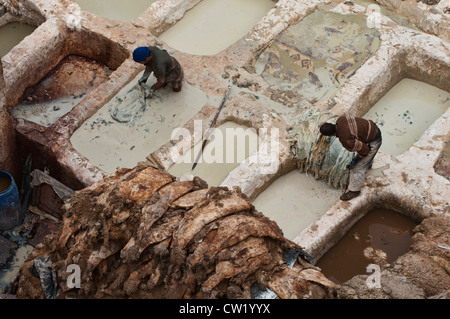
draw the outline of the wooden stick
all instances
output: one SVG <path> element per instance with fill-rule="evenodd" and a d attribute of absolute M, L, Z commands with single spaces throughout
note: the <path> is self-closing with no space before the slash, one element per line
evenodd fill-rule
<path fill-rule="evenodd" d="M 193 171 L 197 165 L 200 158 L 207 143 L 209 136 L 210 136 L 215 125 L 218 117 L 224 105 L 231 88 L 231 84 L 230 83 L 221 104 L 214 117 L 209 128 L 206 133 L 204 137 L 201 149 L 192 167 L 191 171 Z"/>

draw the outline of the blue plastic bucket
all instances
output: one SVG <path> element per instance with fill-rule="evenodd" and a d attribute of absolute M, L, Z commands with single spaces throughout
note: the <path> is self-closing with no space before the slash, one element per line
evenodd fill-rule
<path fill-rule="evenodd" d="M 0 230 L 8 230 L 18 226 L 22 219 L 20 205 L 20 201 L 18 189 L 13 177 L 9 173 L 0 170 Z"/>

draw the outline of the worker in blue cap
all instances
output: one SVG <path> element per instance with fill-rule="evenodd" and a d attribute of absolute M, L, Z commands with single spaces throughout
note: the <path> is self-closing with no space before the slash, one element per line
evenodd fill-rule
<path fill-rule="evenodd" d="M 146 66 L 143 76 L 138 81 L 139 85 L 145 84 L 152 71 L 158 81 L 150 87 L 150 92 L 146 92 L 146 97 L 151 96 L 155 90 L 165 87 L 170 83 L 172 85 L 173 91 L 180 92 L 182 87 L 182 83 L 184 76 L 183 70 L 180 64 L 174 57 L 170 56 L 166 50 L 162 50 L 153 46 L 143 46 L 135 49 L 133 53 L 133 60 Z"/>

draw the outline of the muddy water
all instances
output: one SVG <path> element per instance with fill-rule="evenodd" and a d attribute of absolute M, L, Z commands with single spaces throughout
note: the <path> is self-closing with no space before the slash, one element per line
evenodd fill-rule
<path fill-rule="evenodd" d="M 159 36 L 159 39 L 163 41 L 176 50 L 198 55 L 214 55 L 225 49 L 236 42 L 250 31 L 270 10 L 274 6 L 275 2 L 271 0 L 204 0 L 186 13 L 184 17 L 168 30 Z"/>
<path fill-rule="evenodd" d="M 156 0 L 130 0 L 126 1 L 120 0 L 75 0 L 76 4 L 77 2 L 81 8 L 94 14 L 105 18 L 122 21 L 129 21 L 134 20 L 140 16 Z"/>
<path fill-rule="evenodd" d="M 145 161 L 146 157 L 163 145 L 171 141 L 172 133 L 176 128 L 183 127 L 202 107 L 208 103 L 209 98 L 205 93 L 187 83 L 183 83 L 183 88 L 180 93 L 173 92 L 170 86 L 156 91 L 153 96 L 145 101 L 142 91 L 137 83 L 138 79 L 142 76 L 142 72 L 129 83 L 114 97 L 80 127 L 71 137 L 71 141 L 75 149 L 96 166 L 108 173 L 114 172 L 117 167 L 132 168 L 140 161 Z M 152 75 L 147 82 L 150 87 L 156 80 Z M 211 105 L 217 105 L 215 100 Z"/>
<path fill-rule="evenodd" d="M 357 275 L 369 274 L 365 270 L 369 264 L 383 265 L 392 263 L 400 256 L 407 252 L 409 249 L 414 228 L 417 224 L 408 218 L 394 211 L 383 209 L 377 209 L 370 212 L 353 226 L 336 245 L 331 248 L 316 264 L 322 271 L 326 277 L 338 283 L 342 283 Z"/>
<path fill-rule="evenodd" d="M 10 178 L 0 177 L 0 193 L 7 190 L 11 184 L 11 180 Z"/>
<path fill-rule="evenodd" d="M 187 173 L 195 176 L 199 176 L 207 182 L 209 186 L 219 186 L 229 173 L 248 157 L 257 151 L 259 143 L 259 138 L 256 130 L 239 125 L 233 122 L 227 122 L 213 130 L 212 135 L 205 147 L 197 165 L 193 171 L 191 169 L 198 155 L 201 148 L 201 143 L 198 143 L 191 149 L 175 164 L 170 167 L 168 172 L 177 177 L 180 177 Z"/>
<path fill-rule="evenodd" d="M 14 108 L 11 112 L 13 116 L 26 119 L 44 126 L 49 127 L 61 117 L 68 112 L 77 104 L 94 88 L 101 83 L 107 80 L 112 72 L 109 68 L 102 64 L 90 59 L 79 56 L 72 55 L 65 58 L 45 77 L 39 83 L 32 87 L 27 89 L 23 96 L 21 103 Z"/>
<path fill-rule="evenodd" d="M 279 178 L 254 200 L 253 204 L 257 210 L 276 222 L 282 230 L 286 238 L 292 240 L 311 224 L 325 214 L 342 193 L 342 191 L 331 187 L 323 181 L 315 180 L 312 176 L 301 173 L 295 170 Z"/>
<path fill-rule="evenodd" d="M 398 155 L 408 150 L 411 145 L 418 141 L 427 128 L 447 110 L 450 106 L 450 93 L 423 82 L 405 78 L 396 85 L 369 110 L 363 117 L 374 120 L 381 129 L 383 136 L 383 143 L 380 150 L 393 155 Z"/>
<path fill-rule="evenodd" d="M 35 27 L 26 24 L 22 24 L 17 22 L 13 22 L 0 27 L 0 57 L 4 56 L 15 46 L 21 42 L 24 38 L 32 33 L 35 29 Z"/>

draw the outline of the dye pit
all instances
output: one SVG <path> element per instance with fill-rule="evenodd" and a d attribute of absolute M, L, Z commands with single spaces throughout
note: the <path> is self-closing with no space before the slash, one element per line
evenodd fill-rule
<path fill-rule="evenodd" d="M 70 55 L 62 60 L 45 78 L 33 87 L 27 89 L 24 93 L 21 103 L 16 106 L 11 112 L 13 116 L 26 119 L 46 127 L 50 126 L 67 113 L 87 95 L 90 91 L 101 83 L 107 80 L 112 72 L 107 66 L 92 60 L 78 56 Z"/>
<path fill-rule="evenodd" d="M 348 76 L 352 75 L 379 47 L 379 36 L 377 30 L 368 28 L 365 17 L 360 15 L 344 15 L 336 13 L 317 10 L 295 25 L 288 28 L 279 35 L 271 46 L 261 54 L 255 62 L 255 72 L 260 74 L 270 83 L 282 89 L 292 92 L 298 92 L 302 97 L 314 102 L 330 97 L 337 92 Z"/>
<path fill-rule="evenodd" d="M 207 182 L 210 186 L 219 186 L 233 169 L 237 167 L 250 156 L 255 153 L 258 147 L 260 139 L 255 131 L 232 122 L 226 122 L 215 129 L 211 134 L 210 140 L 205 146 L 203 151 L 201 151 L 201 144 L 198 143 L 188 151 L 177 161 L 169 168 L 168 172 L 175 176 L 180 178 L 188 174 L 198 176 Z M 195 162 L 197 163 L 194 170 L 192 169 Z M 199 152 L 201 152 L 201 156 L 197 159 Z"/>
<path fill-rule="evenodd" d="M 371 264 L 391 264 L 399 257 L 409 251 L 414 228 L 416 223 L 397 212 L 384 209 L 377 209 L 370 212 L 360 220 L 342 237 L 340 241 L 327 252 L 316 264 L 328 278 L 338 283 L 343 283 L 349 280 L 356 275 L 363 275 L 367 273 L 367 267 Z"/>
<path fill-rule="evenodd" d="M 20 43 L 25 37 L 29 35 L 34 31 L 35 27 L 28 25 L 16 22 L 12 22 L 0 27 L 0 40 L 2 44 L 0 51 L 0 56 L 2 57 L 8 53 L 14 46 Z"/>
<path fill-rule="evenodd" d="M 444 0 L 432 6 L 418 1 L 300 1 L 227 1 L 205 0 L 201 1 L 173 0 L 140 1 L 131 13 L 123 9 L 121 2 L 81 1 L 5 0 L 0 3 L 0 39 L 2 43 L 1 78 L 0 139 L 5 153 L 0 155 L 0 169 L 10 171 L 22 185 L 24 160 L 32 153 L 33 169 L 45 171 L 55 180 L 50 190 L 37 182 L 25 222 L 15 229 L 1 233 L 1 291 L 4 297 L 15 297 L 22 264 L 46 236 L 61 230 L 64 214 L 57 182 L 74 191 L 80 191 L 126 168 L 131 169 L 143 163 L 169 173 L 180 181 L 188 182 L 197 175 L 209 185 L 241 190 L 256 209 L 278 225 L 287 239 L 302 248 L 325 276 L 339 284 L 335 298 L 448 298 L 450 286 L 448 272 L 449 248 L 448 227 L 450 215 L 449 139 L 450 67 L 449 2 Z M 371 216 L 375 207 L 385 210 L 400 211 L 418 225 L 412 232 L 412 223 L 401 250 L 387 260 L 376 260 L 386 277 L 406 282 L 410 289 L 388 287 L 372 294 L 362 285 L 355 288 L 352 280 L 368 274 L 362 261 L 358 269 L 347 274 L 335 269 L 350 269 L 357 264 L 344 254 L 352 245 L 347 242 L 339 253 L 334 252 L 337 246 L 356 237 L 352 228 Z M 332 140 L 322 141 L 318 133 L 319 124 L 347 113 L 373 119 L 383 129 L 383 145 L 368 175 L 361 196 L 349 202 L 339 201 L 349 176 L 344 167 L 353 155 Z M 163 88 L 146 102 L 136 82 L 144 70 L 130 58 L 133 48 L 143 45 L 158 45 L 178 59 L 186 72 L 182 91 L 178 93 Z M 253 129 L 259 142 L 243 146 L 231 145 L 242 157 L 232 163 L 201 163 L 192 171 L 192 161 L 229 84 L 232 88 L 216 128 Z M 193 138 L 181 148 L 174 130 L 182 128 Z M 342 265 L 325 265 L 330 254 L 341 258 Z M 222 152 L 211 140 L 205 154 Z M 191 159 L 177 164 L 173 152 L 181 150 L 180 159 Z M 271 131 L 276 140 L 258 133 L 265 130 Z M 432 269 L 433 277 L 416 269 Z M 360 244 L 366 241 L 362 231 L 358 231 Z M 259 162 L 243 160 L 249 158 L 269 159 Z M 390 235 L 393 227 L 378 232 Z M 15 38 L 2 39 L 2 31 Z M 430 235 L 429 224 L 435 225 L 435 232 Z M 263 152 L 267 146 L 276 153 Z"/>
<path fill-rule="evenodd" d="M 146 157 L 172 138 L 172 132 L 183 125 L 186 119 L 193 117 L 208 101 L 208 95 L 187 83 L 179 94 L 173 94 L 170 88 L 156 92 L 151 98 L 144 100 L 141 89 L 137 83 L 142 74 L 140 74 L 128 84 L 111 100 L 107 103 L 82 125 L 71 137 L 72 144 L 78 152 L 89 159 L 92 163 L 108 173 L 113 173 L 117 167 L 133 168 L 139 161 L 145 161 Z M 153 84 L 156 79 L 152 77 L 148 81 Z"/>
<path fill-rule="evenodd" d="M 259 211 L 265 212 L 266 215 L 277 222 L 283 230 L 286 238 L 293 240 L 299 233 L 321 217 L 332 205 L 339 198 L 341 191 L 337 189 L 329 187 L 325 182 L 315 179 L 311 176 L 294 170 L 279 178 L 275 181 L 262 193 L 252 202 Z"/>

